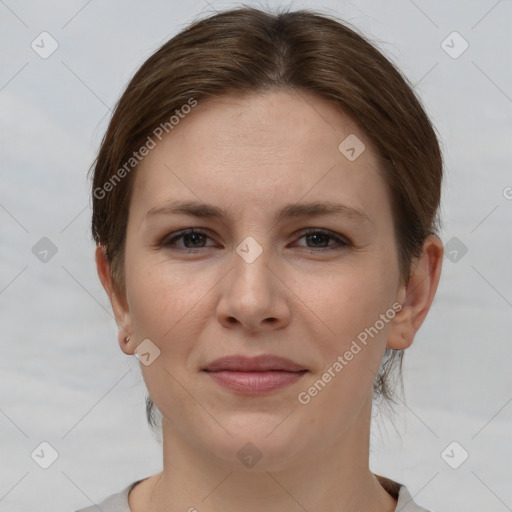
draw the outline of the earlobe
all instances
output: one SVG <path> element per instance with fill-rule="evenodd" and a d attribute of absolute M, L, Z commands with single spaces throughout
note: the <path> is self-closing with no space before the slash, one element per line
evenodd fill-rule
<path fill-rule="evenodd" d="M 131 355 L 134 353 L 135 347 L 132 340 L 132 332 L 130 315 L 127 303 L 124 297 L 118 297 L 115 291 L 112 277 L 110 264 L 107 257 L 105 247 L 101 245 L 97 245 L 95 253 L 95 257 L 98 276 L 109 298 L 114 315 L 116 323 L 118 327 L 118 342 L 124 353 Z"/>
<path fill-rule="evenodd" d="M 417 332 L 428 314 L 436 292 L 440 277 L 444 250 L 441 240 L 435 235 L 429 235 L 424 243 L 422 253 L 412 264 L 410 277 L 408 283 L 400 289 L 397 299 L 402 305 L 402 309 L 396 314 L 388 337 L 387 346 L 392 349 L 403 350 L 411 345 Z"/>

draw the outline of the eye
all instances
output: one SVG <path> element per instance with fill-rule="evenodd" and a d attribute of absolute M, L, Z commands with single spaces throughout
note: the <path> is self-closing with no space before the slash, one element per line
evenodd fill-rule
<path fill-rule="evenodd" d="M 312 243 L 313 245 L 308 245 L 307 248 L 319 249 L 328 250 L 338 249 L 351 244 L 344 239 L 340 237 L 329 231 L 321 229 L 311 229 L 307 231 L 302 233 L 302 235 L 299 239 L 305 238 L 307 241 Z M 329 244 L 329 239 L 334 240 L 335 244 Z"/>
<path fill-rule="evenodd" d="M 191 228 L 179 232 L 163 240 L 162 245 L 171 249 L 184 252 L 196 252 L 196 249 L 207 248 L 206 241 L 211 238 L 205 231 Z M 316 249 L 320 251 L 340 249 L 351 244 L 350 242 L 329 231 L 321 229 L 311 229 L 303 231 L 299 239 L 306 239 L 307 246 L 301 246 L 310 249 Z M 180 247 L 176 245 L 180 241 L 185 245 Z M 329 243 L 329 241 L 334 241 L 334 243 Z"/>
<path fill-rule="evenodd" d="M 169 238 L 166 238 L 162 243 L 163 246 L 172 248 L 180 251 L 189 252 L 195 252 L 194 249 L 206 247 L 204 245 L 205 239 L 210 238 L 205 232 L 191 228 L 182 231 Z M 175 245 L 178 240 L 182 240 L 186 247 L 176 247 Z"/>

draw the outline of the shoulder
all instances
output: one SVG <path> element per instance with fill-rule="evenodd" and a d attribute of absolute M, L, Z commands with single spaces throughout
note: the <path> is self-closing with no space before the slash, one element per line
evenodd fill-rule
<path fill-rule="evenodd" d="M 390 494 L 397 499 L 397 504 L 395 512 L 431 512 L 426 509 L 416 504 L 405 485 L 399 483 L 383 477 L 376 475 L 379 481 Z M 109 496 L 100 503 L 84 508 L 80 509 L 74 512 L 97 512 L 98 508 L 103 512 L 131 512 L 129 506 L 128 499 L 128 495 L 131 489 L 142 480 L 137 480 L 126 487 L 120 492 Z"/>
<path fill-rule="evenodd" d="M 422 507 L 415 503 L 407 488 L 403 485 L 399 484 L 400 486 L 397 505 L 396 512 L 429 512 L 428 510 Z"/>
<path fill-rule="evenodd" d="M 101 502 L 75 511 L 76 512 L 98 512 L 99 509 L 103 512 L 131 512 L 129 507 L 128 498 L 129 491 L 142 480 L 137 480 L 126 487 L 121 491 L 115 494 L 110 495 Z"/>
<path fill-rule="evenodd" d="M 397 505 L 394 512 L 431 512 L 420 506 L 414 502 L 413 498 L 405 485 L 402 484 L 390 479 L 379 475 L 375 475 L 381 485 L 391 496 L 397 500 Z"/>

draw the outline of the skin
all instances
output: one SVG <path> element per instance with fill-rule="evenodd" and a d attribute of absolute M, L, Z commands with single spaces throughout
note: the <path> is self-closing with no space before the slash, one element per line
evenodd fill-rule
<path fill-rule="evenodd" d="M 440 277 L 443 247 L 438 237 L 430 236 L 425 242 L 422 255 L 414 262 L 409 285 L 401 284 L 389 193 L 379 172 L 379 160 L 367 137 L 353 121 L 327 101 L 302 92 L 278 91 L 220 98 L 201 103 L 148 154 L 137 171 L 127 227 L 125 263 L 126 294 L 114 294 L 109 266 L 101 246 L 96 251 L 97 272 L 111 302 L 119 328 L 119 345 L 130 356 L 144 339 L 149 339 L 161 350 L 158 358 L 141 369 L 148 391 L 163 417 L 163 471 L 144 480 L 130 492 L 129 502 L 132 512 L 185 511 L 193 507 L 201 512 L 259 511 L 394 511 L 396 504 L 369 469 L 369 440 L 373 382 L 386 347 L 403 350 L 410 345 L 430 309 Z M 310 370 L 295 384 L 259 397 L 238 395 L 221 387 L 200 369 L 218 357 L 234 354 L 257 355 L 267 353 L 290 358 Z M 306 406 L 298 402 L 298 393 L 308 390 L 365 329 L 374 324 L 397 301 L 404 307 Z M 370 220 L 366 223 L 337 214 L 300 217 L 274 222 L 274 214 L 287 204 L 330 200 L 363 211 Z M 183 214 L 145 216 L 149 210 L 176 199 L 201 201 L 227 209 L 228 219 L 198 218 Z M 350 134 L 355 134 L 367 147 L 355 161 L 349 161 L 337 147 Z M 247 236 L 253 237 L 264 251 L 248 264 L 235 250 Z M 253 468 L 243 466 L 236 454 L 250 440 L 262 456 Z M 206 236 L 182 238 L 174 242 L 175 250 L 163 244 L 173 234 L 191 227 L 200 229 Z M 304 236 L 304 229 L 326 229 L 350 244 L 341 246 L 334 238 Z"/>

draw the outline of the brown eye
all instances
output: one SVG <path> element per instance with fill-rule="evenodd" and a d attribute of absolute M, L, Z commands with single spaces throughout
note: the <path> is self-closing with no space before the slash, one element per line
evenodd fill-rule
<path fill-rule="evenodd" d="M 204 244 L 209 237 L 206 233 L 193 229 L 189 229 L 180 232 L 169 238 L 165 239 L 162 243 L 163 246 L 178 250 L 193 250 L 197 248 L 201 248 L 206 247 Z M 184 247 L 176 247 L 175 243 L 181 240 L 183 241 Z"/>
<path fill-rule="evenodd" d="M 331 232 L 324 230 L 315 229 L 303 233 L 300 239 L 305 238 L 307 242 L 307 248 L 325 250 L 338 249 L 350 245 L 349 243 L 337 235 Z M 330 240 L 334 240 L 334 244 L 329 242 Z"/>

